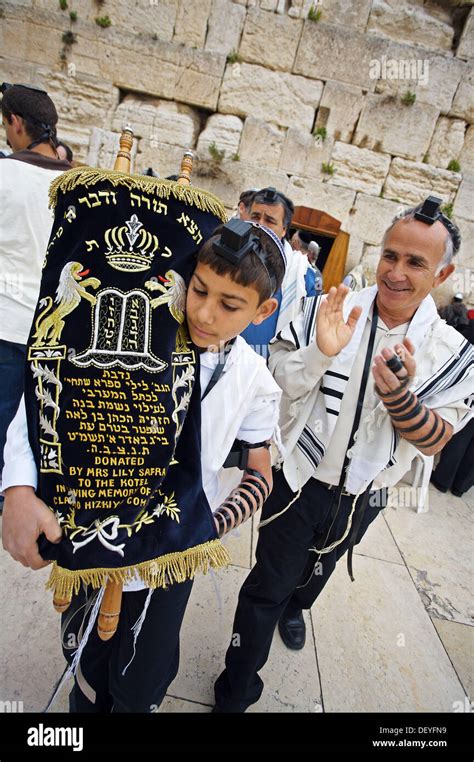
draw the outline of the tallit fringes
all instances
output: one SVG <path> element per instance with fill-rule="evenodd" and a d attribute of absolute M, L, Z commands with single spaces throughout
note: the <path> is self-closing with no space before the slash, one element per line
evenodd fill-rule
<path fill-rule="evenodd" d="M 114 569 L 101 568 L 72 571 L 61 567 L 54 563 L 46 588 L 54 591 L 54 596 L 68 600 L 78 593 L 83 582 L 93 588 L 99 588 L 106 585 L 108 581 L 127 583 L 138 575 L 147 586 L 153 588 L 163 588 L 172 583 L 193 579 L 197 572 L 206 573 L 210 567 L 217 569 L 225 567 L 230 563 L 230 555 L 219 539 L 215 539 L 184 551 L 168 554 L 155 559 L 131 566 Z"/>
<path fill-rule="evenodd" d="M 220 218 L 223 222 L 227 222 L 227 215 L 221 201 L 210 192 L 190 185 L 180 185 L 176 182 L 142 175 L 128 174 L 112 170 L 107 170 L 89 167 L 78 167 L 66 171 L 57 177 L 51 184 L 49 191 L 49 207 L 54 208 L 57 203 L 59 191 L 65 193 L 74 189 L 79 186 L 92 186 L 99 182 L 108 181 L 114 186 L 121 185 L 133 190 L 140 190 L 154 194 L 160 198 L 170 199 L 170 195 L 176 199 L 194 206 L 202 211 L 209 212 Z"/>

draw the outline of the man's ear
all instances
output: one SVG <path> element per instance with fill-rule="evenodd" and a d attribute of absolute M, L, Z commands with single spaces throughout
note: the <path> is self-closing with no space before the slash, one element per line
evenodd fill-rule
<path fill-rule="evenodd" d="M 262 323 L 266 319 L 272 315 L 278 308 L 279 304 L 278 300 L 274 298 L 268 298 L 260 304 L 258 308 L 255 316 L 251 323 L 258 325 Z"/>
<path fill-rule="evenodd" d="M 436 288 L 442 283 L 454 272 L 456 268 L 454 264 L 451 263 L 444 268 L 443 268 L 439 274 L 434 278 L 433 288 Z"/>

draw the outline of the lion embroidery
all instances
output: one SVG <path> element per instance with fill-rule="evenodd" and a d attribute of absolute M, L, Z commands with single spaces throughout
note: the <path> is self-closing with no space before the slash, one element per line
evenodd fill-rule
<path fill-rule="evenodd" d="M 82 270 L 82 264 L 77 262 L 70 262 L 63 267 L 56 292 L 54 303 L 58 305 L 53 311 L 49 312 L 53 306 L 53 300 L 49 295 L 46 299 L 47 306 L 40 314 L 35 323 L 36 332 L 33 337 L 35 341 L 32 346 L 57 345 L 64 327 L 64 318 L 80 305 L 81 297 L 86 299 L 94 306 L 97 298 L 86 290 L 89 287 L 96 289 L 100 286 L 100 281 L 94 277 L 82 279 L 90 270 Z"/>

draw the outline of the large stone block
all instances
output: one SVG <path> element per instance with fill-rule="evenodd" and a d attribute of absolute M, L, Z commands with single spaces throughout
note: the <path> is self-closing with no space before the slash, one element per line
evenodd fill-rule
<path fill-rule="evenodd" d="M 226 55 L 232 51 L 237 51 L 246 15 L 245 8 L 229 0 L 213 0 L 211 12 L 208 23 L 208 29 L 205 46 L 205 50 L 221 53 Z"/>
<path fill-rule="evenodd" d="M 275 170 L 279 168 L 283 145 L 286 135 L 284 130 L 274 125 L 252 117 L 248 117 L 245 122 L 241 140 L 239 153 L 242 161 L 249 162 L 259 166 L 266 167 L 271 170 Z"/>
<path fill-rule="evenodd" d="M 464 144 L 459 157 L 462 172 L 474 172 L 474 125 L 470 125 L 467 130 L 465 136 Z"/>
<path fill-rule="evenodd" d="M 369 245 L 364 245 L 363 253 L 360 264 L 368 286 L 373 286 L 376 282 L 376 272 L 379 262 L 381 254 L 381 245 Z"/>
<path fill-rule="evenodd" d="M 380 247 L 385 232 L 391 224 L 393 219 L 397 214 L 405 209 L 406 205 L 382 198 L 366 195 L 359 193 L 357 197 L 356 201 L 348 222 L 347 229 L 351 236 L 354 235 L 369 244 Z"/>
<path fill-rule="evenodd" d="M 135 160 L 135 172 L 141 173 L 150 167 L 161 177 L 166 177 L 172 175 L 178 175 L 185 148 L 179 146 L 152 140 L 152 141 L 142 138 L 138 144 L 137 154 Z M 192 183 L 199 186 L 199 182 L 195 182 L 194 173 Z"/>
<path fill-rule="evenodd" d="M 331 176 L 323 170 L 323 166 L 331 164 L 331 157 L 335 142 L 334 139 L 329 137 L 323 140 L 319 136 L 315 136 L 313 140 L 310 144 L 306 152 L 306 160 L 304 166 L 303 175 L 310 178 L 326 183 L 330 182 Z"/>
<path fill-rule="evenodd" d="M 240 118 L 230 115 L 214 114 L 209 117 L 204 130 L 200 133 L 197 146 L 198 155 L 208 159 L 210 158 L 209 146 L 214 143 L 218 150 L 223 151 L 226 158 L 231 158 L 239 154 L 239 146 L 243 128 L 243 124 Z"/>
<path fill-rule="evenodd" d="M 439 112 L 437 108 L 426 104 L 403 105 L 398 99 L 392 97 L 373 94 L 368 94 L 361 115 L 353 142 L 360 147 L 375 148 L 382 151 L 409 159 L 420 161 L 426 153 L 429 146 Z"/>
<path fill-rule="evenodd" d="M 353 28 L 319 22 L 306 21 L 304 27 L 302 36 L 294 68 L 295 73 L 308 77 L 326 80 L 334 80 L 360 86 L 370 91 L 375 89 L 375 80 L 370 75 L 370 62 L 374 59 L 380 58 L 386 51 L 386 44 L 384 40 L 371 35 L 367 35 Z"/>
<path fill-rule="evenodd" d="M 251 116 L 264 119 L 282 126 L 297 126 L 310 130 L 313 124 L 315 111 L 319 103 L 322 91 L 322 83 L 302 77 L 280 72 L 273 72 L 261 67 L 244 63 L 227 66 L 219 98 L 218 110 L 223 113 L 232 113 L 241 117 Z"/>
<path fill-rule="evenodd" d="M 26 46 L 27 36 L 27 25 L 26 21 L 11 16 L 6 13 L 0 25 L 0 49 L 6 60 L 19 59 L 23 61 L 27 61 L 27 50 Z M 57 56 L 54 56 L 54 62 L 57 62 Z"/>
<path fill-rule="evenodd" d="M 457 222 L 460 229 L 462 242 L 458 257 L 458 264 L 470 269 L 471 287 L 474 291 L 474 263 L 474 222 L 461 218 L 457 218 Z"/>
<path fill-rule="evenodd" d="M 240 46 L 239 55 L 246 61 L 277 70 L 291 71 L 293 66 L 303 26 L 303 21 L 294 19 L 287 16 L 282 16 L 257 9 L 251 9 L 247 14 Z"/>
<path fill-rule="evenodd" d="M 34 64 L 23 61 L 16 60 L 9 57 L 8 58 L 0 56 L 0 76 L 3 82 L 4 81 L 12 83 L 16 81 L 25 82 L 40 86 L 37 80 L 36 68 Z"/>
<path fill-rule="evenodd" d="M 87 161 L 92 130 L 91 128 L 74 126 L 69 123 L 65 123 L 60 119 L 57 126 L 57 133 L 61 140 L 69 146 L 73 152 L 73 156 L 74 160 L 83 163 L 87 163 Z"/>
<path fill-rule="evenodd" d="M 106 55 L 100 59 L 102 77 L 113 82 L 123 89 L 179 101 L 211 110 L 215 110 L 225 63 L 225 57 L 218 54 L 191 49 L 184 46 L 157 41 L 149 42 L 136 36 L 111 36 Z"/>
<path fill-rule="evenodd" d="M 390 165 L 390 157 L 386 154 L 379 153 L 366 149 L 340 142 L 336 142 L 331 157 L 331 161 L 335 170 L 334 175 L 329 182 L 334 185 L 346 187 L 353 190 L 375 195 L 380 193 Z"/>
<path fill-rule="evenodd" d="M 369 16 L 372 4 L 372 0 L 357 0 L 357 3 L 352 0 L 323 0 L 320 4 L 320 8 L 322 12 L 321 18 L 323 22 L 333 23 L 342 26 L 348 26 L 355 27 L 362 30 L 365 30 Z"/>
<path fill-rule="evenodd" d="M 179 146 L 183 148 L 193 148 L 196 142 L 200 124 L 199 118 L 196 112 L 191 108 L 182 104 L 156 99 L 143 100 L 129 94 L 117 108 L 112 121 L 112 129 L 119 131 L 126 122 L 131 124 L 137 137 L 142 138 L 144 142 L 149 141 L 151 146 L 155 143 L 161 143 Z"/>
<path fill-rule="evenodd" d="M 474 222 L 474 172 L 469 172 L 467 173 L 463 173 L 463 178 L 456 196 L 454 206 L 454 214 L 456 218 L 463 218 L 472 222 Z"/>
<path fill-rule="evenodd" d="M 468 59 L 474 57 L 474 10 L 472 7 L 465 23 L 456 53 L 458 57 Z"/>
<path fill-rule="evenodd" d="M 309 132 L 305 132 L 297 128 L 289 128 L 287 131 L 281 154 L 280 164 L 279 168 L 284 171 L 290 174 L 304 175 L 308 152 L 310 151 L 314 143 L 314 138 Z"/>
<path fill-rule="evenodd" d="M 451 115 L 462 118 L 470 124 L 474 123 L 474 64 L 470 63 L 466 64 L 467 68 L 466 74 L 461 80 L 453 101 L 451 111 Z"/>
<path fill-rule="evenodd" d="M 460 174 L 441 169 L 419 162 L 412 162 L 397 157 L 392 160 L 389 173 L 383 189 L 384 197 L 395 199 L 403 203 L 416 205 L 430 194 L 441 197 L 446 202 L 452 202 L 459 187 L 462 178 Z"/>
<path fill-rule="evenodd" d="M 154 124 L 156 112 L 161 101 L 155 98 L 146 99 L 142 99 L 132 94 L 126 96 L 122 102 L 118 105 L 113 115 L 111 125 L 112 131 L 120 131 L 125 124 L 129 124 L 132 128 L 136 137 L 148 139 L 154 132 Z"/>
<path fill-rule="evenodd" d="M 451 25 L 429 14 L 425 8 L 397 0 L 374 0 L 368 24 L 367 30 L 405 42 L 424 45 L 430 48 L 439 49 L 450 51 L 454 34 L 454 30 Z"/>
<path fill-rule="evenodd" d="M 286 174 L 282 172 L 265 169 L 246 162 L 226 160 L 219 166 L 219 170 L 216 176 L 209 175 L 201 176 L 198 167 L 193 181 L 196 186 L 209 190 L 220 198 L 228 209 L 235 209 L 241 192 L 250 188 L 263 188 L 269 186 L 275 187 L 283 193 L 287 193 L 288 178 Z"/>
<path fill-rule="evenodd" d="M 113 169 L 114 164 L 119 148 L 119 144 L 120 132 L 114 132 L 94 127 L 91 132 L 91 135 L 88 154 L 85 162 L 90 166 L 98 167 L 108 169 Z M 135 140 L 131 150 L 132 160 L 132 173 L 134 170 L 134 161 L 137 149 L 137 144 Z"/>
<path fill-rule="evenodd" d="M 434 166 L 446 169 L 451 160 L 458 159 L 463 148 L 466 123 L 462 120 L 450 119 L 446 117 L 440 117 L 437 123 L 431 143 L 428 152 L 428 163 Z"/>
<path fill-rule="evenodd" d="M 345 230 L 350 216 L 350 211 L 353 205 L 356 195 L 355 191 L 335 187 L 318 179 L 304 177 L 292 176 L 289 181 L 287 193 L 296 205 L 311 207 L 324 211 L 341 221 L 342 226 Z"/>
<path fill-rule="evenodd" d="M 156 36 L 161 40 L 170 42 L 172 41 L 178 6 L 178 0 L 113 0 L 113 3 L 108 2 L 103 11 L 108 13 L 114 26 L 133 32 Z M 91 13 L 90 21 L 94 21 L 96 16 L 105 15 L 95 3 L 88 3 Z M 78 12 L 78 16 L 82 18 L 82 10 L 77 9 L 77 4 L 75 0 L 74 7 Z"/>
<path fill-rule="evenodd" d="M 212 4 L 212 0 L 200 0 L 191 4 L 188 0 L 179 0 L 178 8 L 176 18 L 173 42 L 181 44 L 191 48 L 200 48 L 204 47 L 207 30 L 207 26 Z"/>
<path fill-rule="evenodd" d="M 329 81 L 325 83 L 316 118 L 316 128 L 324 127 L 330 137 L 346 142 L 350 142 L 362 108 L 364 100 L 362 89 L 341 83 Z"/>
<path fill-rule="evenodd" d="M 287 11 L 289 16 L 296 19 L 302 19 L 306 18 L 311 7 L 315 5 L 311 0 L 289 0 L 289 7 Z"/>
<path fill-rule="evenodd" d="M 104 83 L 92 77 L 83 76 L 71 77 L 49 69 L 37 68 L 37 84 L 47 90 L 55 105 L 62 123 L 73 128 L 82 127 L 90 129 L 99 124 L 105 129 L 110 128 L 112 118 L 119 99 L 119 90 L 110 83 Z"/>
<path fill-rule="evenodd" d="M 450 110 L 456 91 L 461 80 L 466 76 L 467 66 L 465 62 L 448 55 L 438 54 L 420 46 L 411 46 L 392 41 L 387 46 L 379 59 L 374 59 L 371 66 L 371 73 L 377 79 L 375 92 L 402 96 L 409 91 L 415 94 L 417 103 L 424 103 L 438 107 L 441 112 L 446 113 Z"/>
<path fill-rule="evenodd" d="M 345 274 L 349 273 L 352 270 L 359 265 L 363 254 L 364 242 L 355 235 L 351 235 L 349 239 L 349 248 L 345 268 Z"/>

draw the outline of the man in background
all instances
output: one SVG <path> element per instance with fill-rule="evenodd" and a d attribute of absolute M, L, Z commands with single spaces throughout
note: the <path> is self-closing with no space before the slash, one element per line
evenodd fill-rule
<path fill-rule="evenodd" d="M 48 208 L 48 193 L 51 182 L 62 172 L 71 168 L 70 162 L 58 158 L 56 128 L 58 117 L 54 104 L 45 91 L 26 85 L 10 85 L 3 83 L 2 88 L 2 121 L 12 154 L 0 157 L 0 427 L 0 469 L 3 469 L 3 453 L 8 427 L 15 414 L 23 392 L 23 371 L 25 359 L 25 348 L 39 291 L 42 266 L 54 217 Z"/>

